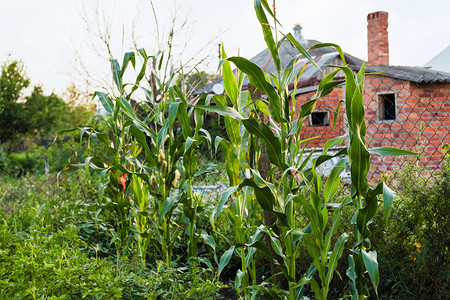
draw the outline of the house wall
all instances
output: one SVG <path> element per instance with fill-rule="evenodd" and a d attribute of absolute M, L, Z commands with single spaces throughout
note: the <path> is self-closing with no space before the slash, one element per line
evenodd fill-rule
<path fill-rule="evenodd" d="M 338 105 L 340 100 L 343 99 L 343 91 L 342 87 L 337 87 L 333 92 L 317 101 L 316 106 L 316 111 L 328 111 L 330 125 L 324 126 L 319 125 L 315 126 L 310 125 L 309 117 L 304 120 L 301 132 L 301 138 L 306 139 L 314 137 L 318 137 L 318 138 L 308 141 L 307 146 L 309 148 L 322 147 L 327 140 L 345 134 L 343 113 L 343 104 L 340 108 L 340 113 L 334 130 L 333 131 L 334 114 Z M 315 93 L 316 92 L 309 92 L 309 93 L 298 95 L 296 99 L 295 108 L 298 116 L 301 106 L 311 100 Z"/>
<path fill-rule="evenodd" d="M 439 168 L 442 162 L 441 148 L 443 143 L 450 143 L 450 83 L 441 83 L 421 85 L 412 82 L 394 79 L 377 75 L 379 76 L 368 76 L 365 81 L 364 96 L 366 108 L 366 114 L 367 134 L 373 138 L 366 141 L 369 148 L 387 146 L 410 150 L 421 153 L 420 162 L 431 169 Z M 380 121 L 378 114 L 379 94 L 394 93 L 396 97 L 396 121 Z M 377 167 L 373 172 L 379 174 L 399 167 L 405 163 L 405 157 L 379 156 L 372 156 L 372 164 Z"/>
<path fill-rule="evenodd" d="M 440 83 L 423 85 L 379 75 L 366 76 L 364 88 L 364 98 L 366 110 L 367 137 L 366 142 L 369 148 L 386 146 L 418 151 L 422 153 L 420 161 L 432 169 L 439 168 L 442 162 L 441 147 L 443 143 L 450 143 L 450 83 Z M 324 143 L 331 138 L 344 134 L 347 126 L 342 115 L 344 107 L 340 108 L 340 114 L 335 130 L 333 130 L 332 121 L 333 116 L 340 99 L 343 99 L 343 88 L 338 88 L 330 94 L 317 102 L 316 110 L 327 109 L 330 113 L 330 126 L 311 126 L 307 119 L 303 123 L 302 134 L 303 139 L 319 136 L 321 137 L 308 142 L 308 148 L 323 147 Z M 379 156 L 373 155 L 372 160 L 372 175 L 379 175 L 389 170 L 398 169 L 405 161 L 405 157 Z M 381 121 L 379 117 L 379 94 L 396 94 L 396 119 Z M 315 93 L 311 92 L 306 94 L 298 95 L 296 104 L 297 112 L 303 104 L 310 100 Z"/>

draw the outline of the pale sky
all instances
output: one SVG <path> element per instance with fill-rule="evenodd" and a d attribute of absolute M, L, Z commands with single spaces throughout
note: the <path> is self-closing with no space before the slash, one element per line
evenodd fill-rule
<path fill-rule="evenodd" d="M 149 0 L 0 0 L 0 63 L 6 62 L 9 53 L 13 59 L 22 59 L 33 84 L 41 84 L 46 92 L 60 93 L 73 81 L 81 82 L 80 76 L 73 71 L 73 66 L 78 64 L 75 59 L 77 52 L 92 75 L 100 80 L 108 76 L 109 64 L 95 53 L 94 48 L 106 57 L 107 53 L 93 33 L 88 33 L 82 15 L 94 31 L 98 23 L 101 29 L 110 22 L 112 53 L 120 61 L 124 52 L 134 49 L 131 36 L 133 31 L 139 48 L 145 48 L 149 54 L 158 47 L 154 20 Z M 277 0 L 276 5 L 278 18 L 283 27 L 281 31 L 285 33 L 291 32 L 295 23 L 302 24 L 304 38 L 339 44 L 345 52 L 362 59 L 367 59 L 366 18 L 368 13 L 383 10 L 389 13 L 390 64 L 396 65 L 422 66 L 450 44 L 450 0 Z M 252 0 L 152 0 L 158 19 L 162 41 L 174 13 L 178 23 L 186 19 L 187 29 L 175 36 L 176 51 L 183 51 L 182 61 L 203 49 L 200 55 L 211 53 L 214 57 L 209 66 L 209 70 L 215 70 L 218 63 L 217 54 L 217 43 L 223 42 L 228 55 L 240 55 L 250 59 L 265 48 L 261 30 L 254 13 Z M 210 45 L 206 45 L 208 41 L 213 41 Z M 99 14 L 94 13 L 97 7 Z"/>

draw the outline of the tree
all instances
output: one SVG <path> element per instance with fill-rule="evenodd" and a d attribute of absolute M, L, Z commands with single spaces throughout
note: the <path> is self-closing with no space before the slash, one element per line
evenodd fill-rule
<path fill-rule="evenodd" d="M 4 63 L 1 68 L 0 87 L 0 144 L 1 144 L 12 138 L 17 133 L 23 133 L 26 131 L 26 127 L 24 126 L 25 116 L 23 113 L 23 103 L 19 102 L 22 95 L 23 90 L 29 86 L 30 82 L 29 78 L 26 76 L 23 63 L 18 60 L 12 60 Z"/>
<path fill-rule="evenodd" d="M 55 94 L 47 96 L 43 94 L 43 89 L 39 86 L 35 86 L 30 96 L 26 97 L 26 101 L 24 106 L 26 118 L 26 127 L 27 131 L 37 135 L 39 137 L 48 137 L 51 135 L 64 128 L 70 118 L 68 104 Z"/>
<path fill-rule="evenodd" d="M 85 126 L 90 120 L 94 114 L 95 105 L 92 101 L 92 95 L 88 95 L 84 92 L 80 90 L 78 85 L 71 84 L 62 95 L 64 102 L 68 104 L 69 111 L 68 112 L 69 116 L 66 120 L 68 126 L 66 127 L 71 128 L 79 126 Z"/>

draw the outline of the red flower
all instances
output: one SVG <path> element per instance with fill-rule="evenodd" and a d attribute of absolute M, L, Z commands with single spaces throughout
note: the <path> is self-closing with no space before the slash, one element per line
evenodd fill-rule
<path fill-rule="evenodd" d="M 125 186 L 127 174 L 123 174 L 121 178 L 120 176 L 119 182 L 118 180 L 119 185 L 122 185 L 124 192 L 126 188 L 126 186 Z"/>

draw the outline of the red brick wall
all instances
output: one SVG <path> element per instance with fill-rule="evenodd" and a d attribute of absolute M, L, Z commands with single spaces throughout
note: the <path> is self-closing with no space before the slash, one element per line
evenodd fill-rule
<path fill-rule="evenodd" d="M 439 167 L 442 161 L 441 147 L 443 143 L 450 143 L 450 83 L 419 85 L 408 81 L 396 80 L 378 75 L 366 77 L 364 95 L 366 107 L 366 115 L 367 133 L 375 140 L 367 139 L 368 148 L 386 146 L 390 146 L 408 150 L 413 149 L 423 151 L 421 162 L 430 168 L 434 169 Z M 378 121 L 378 93 L 396 93 L 396 121 Z M 403 162 L 405 157 L 383 157 L 373 156 L 373 163 L 378 169 L 378 174 L 400 166 Z"/>
<path fill-rule="evenodd" d="M 423 152 L 422 163 L 433 169 L 439 167 L 442 161 L 441 147 L 443 143 L 450 143 L 450 83 L 444 84 L 440 83 L 424 85 L 418 85 L 409 81 L 397 80 L 384 76 L 374 75 L 366 77 L 364 88 L 364 98 L 366 109 L 367 138 L 366 142 L 369 148 L 387 146 L 410 150 L 417 146 L 420 139 Z M 346 125 L 343 116 L 344 106 L 340 107 L 340 115 L 334 131 L 332 125 L 335 110 L 339 102 L 343 97 L 343 88 L 337 88 L 330 94 L 317 102 L 316 110 L 327 109 L 330 113 L 330 126 L 310 126 L 308 118 L 304 121 L 302 131 L 302 139 L 318 136 L 321 137 L 307 143 L 307 148 L 323 147 L 324 143 L 331 138 L 344 134 Z M 379 94 L 385 94 L 393 92 L 396 96 L 396 121 L 380 121 L 378 115 Z M 372 156 L 373 173 L 378 175 L 389 170 L 397 169 L 404 163 L 405 157 Z M 300 106 L 310 100 L 314 92 L 297 96 L 296 107 L 298 113 Z"/>
<path fill-rule="evenodd" d="M 337 136 L 345 134 L 343 114 L 343 105 L 341 105 L 338 119 L 334 130 L 333 131 L 334 114 L 340 100 L 343 100 L 343 88 L 335 88 L 334 92 L 320 99 L 316 104 L 316 110 L 327 110 L 329 113 L 329 118 L 330 122 L 329 126 L 311 126 L 309 123 L 309 117 L 304 120 L 301 132 L 301 138 L 306 139 L 319 136 L 319 138 L 312 140 L 307 143 L 307 148 L 322 147 L 326 141 Z M 296 99 L 296 112 L 300 112 L 300 106 L 311 100 L 311 99 L 315 93 L 311 91 L 310 93 L 298 95 Z"/>

